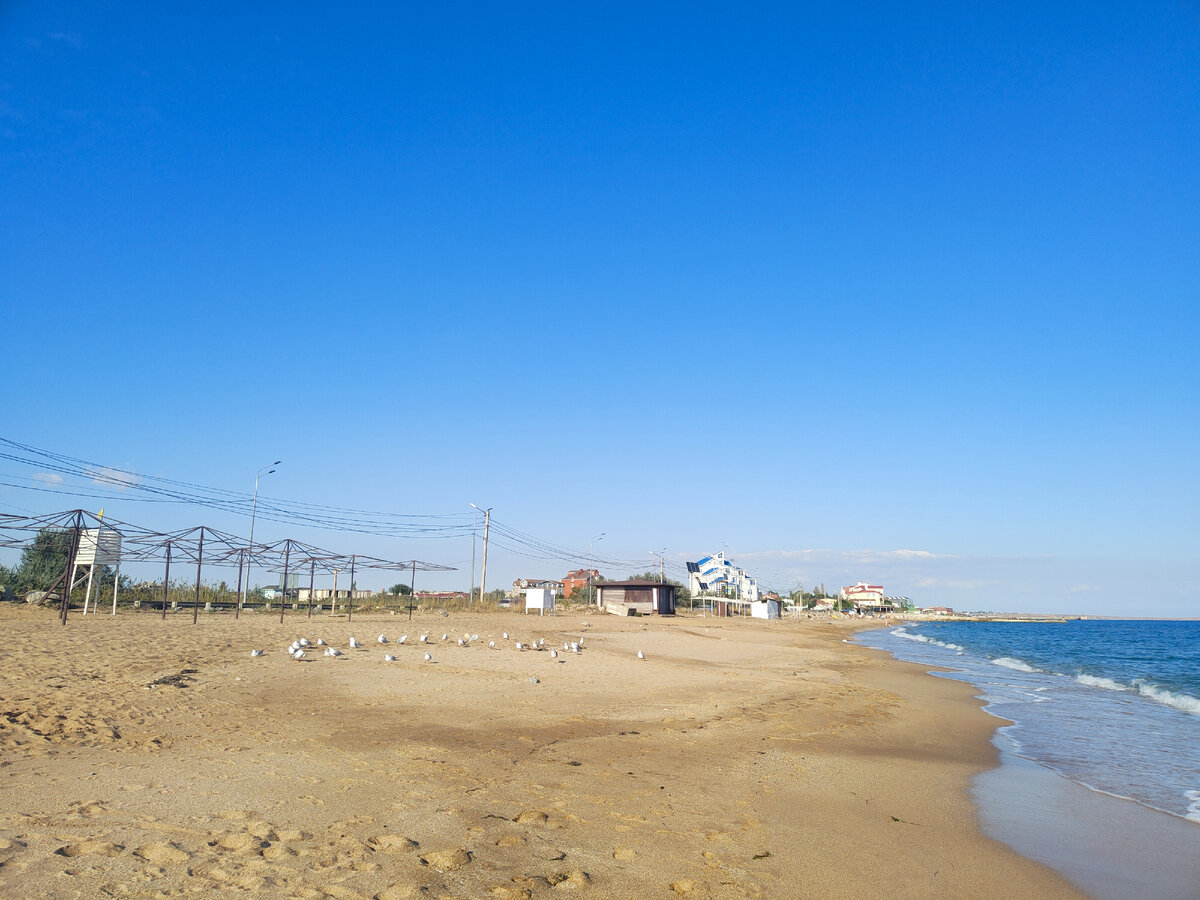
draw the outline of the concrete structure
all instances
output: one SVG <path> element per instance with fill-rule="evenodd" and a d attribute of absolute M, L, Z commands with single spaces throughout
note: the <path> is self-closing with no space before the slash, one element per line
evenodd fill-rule
<path fill-rule="evenodd" d="M 601 582 L 596 584 L 597 604 L 602 609 L 620 615 L 643 614 L 675 615 L 676 586 L 672 584 L 638 580 Z"/>
<path fill-rule="evenodd" d="M 562 580 L 562 592 L 566 598 L 570 598 L 576 589 L 586 590 L 587 586 L 599 575 L 598 569 L 578 569 L 568 573 Z"/>
<path fill-rule="evenodd" d="M 328 601 L 332 598 L 339 602 L 351 599 L 359 599 L 373 596 L 375 592 L 368 590 L 356 590 L 352 592 L 348 589 L 339 589 L 335 592 L 331 589 L 316 588 L 311 591 L 313 602 L 320 603 Z M 309 587 L 302 587 L 294 591 L 296 597 L 299 602 L 308 602 L 310 593 Z M 277 595 L 279 591 L 278 586 L 263 590 L 264 596 L 269 589 Z"/>
<path fill-rule="evenodd" d="M 543 615 L 547 612 L 553 613 L 555 608 L 555 592 L 548 588 L 526 588 L 525 593 L 525 612 L 527 613 L 531 610 L 536 610 Z"/>
<path fill-rule="evenodd" d="M 696 562 L 688 562 L 689 584 L 693 597 L 730 597 L 749 602 L 757 602 L 760 598 L 756 579 L 748 575 L 744 570 L 733 565 L 731 561 L 726 559 L 724 551 L 713 555 L 707 556 Z"/>
<path fill-rule="evenodd" d="M 415 599 L 417 603 L 425 603 L 430 604 L 443 603 L 449 601 L 467 601 L 469 597 L 468 593 L 463 591 L 418 591 L 415 595 Z"/>

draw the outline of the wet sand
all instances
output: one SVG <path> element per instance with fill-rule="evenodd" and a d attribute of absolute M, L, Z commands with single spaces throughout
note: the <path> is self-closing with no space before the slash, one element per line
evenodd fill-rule
<path fill-rule="evenodd" d="M 355 617 L 289 615 L 284 625 L 263 616 L 169 614 L 73 615 L 63 628 L 50 611 L 0 606 L 0 897 L 136 897 L 237 896 L 340 898 L 735 897 L 1082 897 L 1056 873 L 981 835 L 969 791 L 971 776 L 995 764 L 994 719 L 982 712 L 969 687 L 846 642 L 851 623 L 808 620 L 777 622 L 608 617 L 594 612 L 542 618 L 514 613 Z M 322 638 L 348 655 L 293 662 L 282 649 L 297 637 Z M 514 644 L 543 637 L 546 651 L 517 651 Z M 562 652 L 563 642 L 586 636 L 582 653 Z M 463 633 L 480 636 L 467 648 L 454 643 Z M 408 642 L 379 646 L 378 633 Z M 436 642 L 426 649 L 416 641 L 424 631 Z"/>

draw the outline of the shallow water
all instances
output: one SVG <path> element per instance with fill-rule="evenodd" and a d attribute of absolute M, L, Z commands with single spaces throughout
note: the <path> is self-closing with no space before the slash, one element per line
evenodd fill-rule
<path fill-rule="evenodd" d="M 951 668 L 950 676 L 976 685 L 990 712 L 1014 722 L 1000 730 L 1012 751 L 1087 787 L 1134 800 L 1146 806 L 1200 822 L 1200 652 L 1200 622 L 1079 621 L 1062 623 L 1010 623 L 954 622 L 905 625 L 861 633 L 860 643 L 887 650 L 900 659 Z"/>

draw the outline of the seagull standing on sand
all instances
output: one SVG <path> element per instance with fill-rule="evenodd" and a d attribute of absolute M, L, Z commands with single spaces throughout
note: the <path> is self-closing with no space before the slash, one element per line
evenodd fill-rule
<path fill-rule="evenodd" d="M 558 655 L 558 651 L 552 649 L 550 652 L 550 656 L 552 659 L 556 659 Z"/>
<path fill-rule="evenodd" d="M 389 654 L 385 654 L 384 661 L 390 662 L 392 661 L 396 661 L 396 657 Z"/>
<path fill-rule="evenodd" d="M 489 641 L 489 645 L 488 645 L 490 649 L 494 649 L 495 647 L 495 642 L 493 641 Z"/>
<path fill-rule="evenodd" d="M 361 644 L 353 637 L 350 637 L 349 642 L 349 646 L 352 648 L 360 648 Z"/>
<path fill-rule="evenodd" d="M 509 636 L 508 632 L 504 632 L 502 636 L 504 640 L 508 640 Z"/>
<path fill-rule="evenodd" d="M 319 638 L 316 642 L 317 646 L 326 646 L 326 642 L 323 638 Z"/>
<path fill-rule="evenodd" d="M 637 658 L 643 660 L 645 659 L 645 655 L 644 655 L 643 651 L 639 650 L 637 654 Z"/>
<path fill-rule="evenodd" d="M 263 650 L 259 649 L 255 649 L 250 652 L 251 657 L 259 657 L 263 656 Z"/>
<path fill-rule="evenodd" d="M 297 650 L 293 656 L 293 660 L 294 659 L 298 661 L 305 658 L 305 653 L 303 649 Z"/>
<path fill-rule="evenodd" d="M 383 644 L 388 643 L 388 640 L 384 634 L 380 634 L 377 639 L 378 643 Z"/>
<path fill-rule="evenodd" d="M 465 641 L 461 638 L 460 637 L 457 641 L 458 646 L 465 646 Z"/>
<path fill-rule="evenodd" d="M 430 653 L 426 652 L 424 655 L 424 659 L 429 662 L 432 658 Z"/>

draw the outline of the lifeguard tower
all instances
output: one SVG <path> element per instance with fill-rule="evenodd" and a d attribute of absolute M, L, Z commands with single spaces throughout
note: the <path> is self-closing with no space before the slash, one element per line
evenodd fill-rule
<path fill-rule="evenodd" d="M 78 549 L 70 583 L 72 587 L 77 584 L 77 573 L 87 569 L 87 582 L 83 611 L 86 616 L 92 591 L 96 569 L 111 565 L 116 569 L 113 588 L 113 614 L 116 614 L 119 587 L 122 540 L 121 534 L 113 529 L 106 529 L 101 527 L 84 529 L 80 532 Z M 96 598 L 92 601 L 94 614 L 97 610 L 99 589 L 97 585 Z"/>

